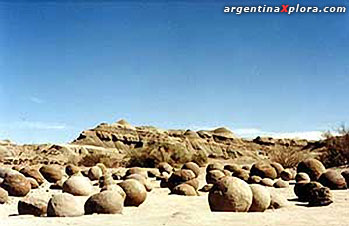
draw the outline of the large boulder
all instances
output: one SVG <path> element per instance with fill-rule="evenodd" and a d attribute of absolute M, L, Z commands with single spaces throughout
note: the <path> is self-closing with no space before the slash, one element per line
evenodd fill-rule
<path fill-rule="evenodd" d="M 68 164 L 65 168 L 65 171 L 68 176 L 76 175 L 76 174 L 80 173 L 80 168 L 77 166 L 72 164 Z"/>
<path fill-rule="evenodd" d="M 88 172 L 88 177 L 91 181 L 95 180 L 99 180 L 99 179 L 103 174 L 101 168 L 97 166 L 94 166 L 90 168 Z"/>
<path fill-rule="evenodd" d="M 220 179 L 226 176 L 221 170 L 211 170 L 207 172 L 206 176 L 206 180 L 207 184 L 213 184 L 217 183 Z"/>
<path fill-rule="evenodd" d="M 196 176 L 197 177 L 198 177 L 200 173 L 200 169 L 199 165 L 193 162 L 189 162 L 185 163 L 182 167 L 182 169 L 185 169 L 192 170 Z"/>
<path fill-rule="evenodd" d="M 174 194 L 186 196 L 194 196 L 198 195 L 194 187 L 188 184 L 180 184 L 173 188 L 171 194 Z"/>
<path fill-rule="evenodd" d="M 45 179 L 39 171 L 40 170 L 30 167 L 27 166 L 27 167 L 22 168 L 20 171 L 24 176 L 33 178 L 34 179 L 38 182 L 39 185 L 43 184 L 45 180 Z"/>
<path fill-rule="evenodd" d="M 327 187 L 316 187 L 310 190 L 309 198 L 309 202 L 308 206 L 312 207 L 313 206 L 326 206 L 331 204 L 332 202 L 333 204 L 333 196 L 329 188 Z"/>
<path fill-rule="evenodd" d="M 284 167 L 279 163 L 275 162 L 271 162 L 271 163 L 270 165 L 275 169 L 277 174 L 277 178 L 280 177 L 282 171 L 284 171 Z"/>
<path fill-rule="evenodd" d="M 299 163 L 297 167 L 297 173 L 303 172 L 309 175 L 311 181 L 317 181 L 321 175 L 323 173 L 327 170 L 326 169 L 322 163 L 318 160 L 314 159 L 308 159 Z"/>
<path fill-rule="evenodd" d="M 344 177 L 340 174 L 341 173 L 334 170 L 330 169 L 329 169 L 321 175 L 318 181 L 319 182 L 324 186 L 329 188 L 332 189 L 346 189 L 347 187 L 346 181 Z"/>
<path fill-rule="evenodd" d="M 248 182 L 250 176 L 249 171 L 241 169 L 242 170 L 238 170 L 234 172 L 233 172 L 232 176 L 236 177 L 245 181 L 246 182 Z"/>
<path fill-rule="evenodd" d="M 294 191 L 297 196 L 299 200 L 299 201 L 308 202 L 310 199 L 310 195 L 312 190 L 316 188 L 320 188 L 323 187 L 320 183 L 316 182 L 308 182 L 310 183 L 304 182 L 300 182 L 296 184 L 294 188 Z"/>
<path fill-rule="evenodd" d="M 84 210 L 83 205 L 79 202 L 77 198 L 76 198 L 72 195 L 68 193 L 61 193 L 63 194 L 59 194 L 53 195 L 48 204 L 47 209 L 47 216 L 50 217 L 68 217 L 81 216 L 84 214 Z"/>
<path fill-rule="evenodd" d="M 43 216 L 46 214 L 47 210 L 47 201 L 43 199 L 31 197 L 28 197 L 18 202 L 18 211 L 19 215 L 26 215 Z"/>
<path fill-rule="evenodd" d="M 2 204 L 7 203 L 9 199 L 8 194 L 8 192 L 4 189 L 0 187 L 0 204 Z"/>
<path fill-rule="evenodd" d="M 208 198 L 209 204 L 211 211 L 216 211 L 237 212 L 247 212 L 252 204 L 253 198 L 253 194 L 248 184 L 239 178 L 226 176 L 217 182 L 210 191 Z"/>
<path fill-rule="evenodd" d="M 289 181 L 294 179 L 294 175 L 292 170 L 290 169 L 287 169 L 283 170 L 280 174 L 281 179 L 285 181 Z"/>
<path fill-rule="evenodd" d="M 51 183 L 55 183 L 60 180 L 61 180 L 63 176 L 62 169 L 57 165 L 47 165 L 43 166 L 39 170 L 45 179 Z"/>
<path fill-rule="evenodd" d="M 219 163 L 215 162 L 217 163 L 212 163 L 207 165 L 206 169 L 206 173 L 208 173 L 210 171 L 214 170 L 218 170 L 223 171 L 224 169 L 224 165 L 220 163 Z"/>
<path fill-rule="evenodd" d="M 347 186 L 349 187 L 349 169 L 345 169 L 347 170 L 343 170 L 341 173 L 341 175 L 345 178 Z"/>
<path fill-rule="evenodd" d="M 145 200 L 147 196 L 147 192 L 144 186 L 138 180 L 132 179 L 128 179 L 118 184 L 124 191 L 126 193 L 126 197 L 124 202 L 124 206 L 138 206 L 142 204 Z"/>
<path fill-rule="evenodd" d="M 250 187 L 252 191 L 253 195 L 253 200 L 251 205 L 249 209 L 249 212 L 263 212 L 269 207 L 271 202 L 271 198 L 270 193 L 268 189 L 261 185 L 255 184 L 251 184 Z"/>
<path fill-rule="evenodd" d="M 259 176 L 262 178 L 269 178 L 274 179 L 277 177 L 277 173 L 275 169 L 269 162 L 265 161 L 261 161 L 254 164 L 253 165 L 250 172 L 250 175 L 254 175 Z"/>
<path fill-rule="evenodd" d="M 224 170 L 227 170 L 231 172 L 232 173 L 234 173 L 238 171 L 242 170 L 242 167 L 238 166 L 240 165 L 234 164 L 227 164 L 224 166 Z"/>
<path fill-rule="evenodd" d="M 297 173 L 295 177 L 295 179 L 297 183 L 300 182 L 305 182 L 309 183 L 311 180 L 308 174 L 303 172 L 299 173 Z"/>
<path fill-rule="evenodd" d="M 268 178 L 263 178 L 260 183 L 262 185 L 269 187 L 273 187 L 274 183 L 274 181 L 272 179 Z"/>
<path fill-rule="evenodd" d="M 107 190 L 93 195 L 87 200 L 84 207 L 85 211 L 85 214 L 91 214 L 95 213 L 102 214 L 113 214 L 122 213 L 123 207 L 124 199 L 120 194 L 119 192 L 110 190 Z"/>
<path fill-rule="evenodd" d="M 67 179 L 63 184 L 63 192 L 69 193 L 73 195 L 80 196 L 89 196 L 93 191 L 93 187 L 91 184 L 89 179 L 85 177 L 81 176 L 76 176 L 74 175 Z"/>
<path fill-rule="evenodd" d="M 281 179 L 278 179 L 273 185 L 273 187 L 278 188 L 285 188 L 289 187 L 289 183 L 288 182 Z"/>
<path fill-rule="evenodd" d="M 8 194 L 12 196 L 26 196 L 29 192 L 31 189 L 31 184 L 30 182 L 26 177 L 19 173 L 15 173 L 17 174 L 8 174 L 1 185 L 6 191 L 7 189 Z"/>
<path fill-rule="evenodd" d="M 262 178 L 258 176 L 250 176 L 248 180 L 248 183 L 253 184 L 260 184 L 262 180 Z"/>
<path fill-rule="evenodd" d="M 196 178 L 185 182 L 185 184 L 187 184 L 191 186 L 196 190 L 199 188 L 199 180 Z"/>
<path fill-rule="evenodd" d="M 126 172 L 125 177 L 126 177 L 133 174 L 137 174 L 141 175 L 145 178 L 149 177 L 148 176 L 148 174 L 146 170 L 142 168 L 138 167 L 133 167 L 129 169 Z"/>
<path fill-rule="evenodd" d="M 180 169 L 182 170 L 177 170 L 173 173 L 172 174 L 168 180 L 167 185 L 170 190 L 171 190 L 176 186 L 180 184 L 185 183 L 185 182 L 193 179 L 197 177 L 196 176 L 195 174 L 192 170 L 184 169 Z"/>

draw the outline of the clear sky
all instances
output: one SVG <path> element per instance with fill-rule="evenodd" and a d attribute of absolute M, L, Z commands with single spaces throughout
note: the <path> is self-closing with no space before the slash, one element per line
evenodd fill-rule
<path fill-rule="evenodd" d="M 349 12 L 342 14 L 249 14 L 237 16 L 223 13 L 224 5 L 259 4 L 268 4 L 267 1 L 195 1 L 155 1 L 148 3 L 144 1 L 92 1 L 75 3 L 68 1 L 0 1 L 0 139 L 8 138 L 20 143 L 57 142 L 67 142 L 77 137 L 80 131 L 93 127 L 101 122 L 111 122 L 124 118 L 134 125 L 152 125 L 164 128 L 211 128 L 217 126 L 226 126 L 244 136 L 263 134 L 286 135 L 290 133 L 307 135 L 330 129 L 342 122 L 349 122 Z M 345 1 L 290 1 L 289 4 L 302 3 L 306 5 L 345 5 Z M 268 2 L 278 5 L 286 2 L 274 0 Z"/>

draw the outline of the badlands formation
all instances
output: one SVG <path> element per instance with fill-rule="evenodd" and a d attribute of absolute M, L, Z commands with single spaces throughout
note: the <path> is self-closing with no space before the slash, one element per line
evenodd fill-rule
<path fill-rule="evenodd" d="M 0 225 L 54 225 L 207 225 L 349 225 L 349 189 L 349 170 L 344 168 L 326 168 L 317 158 L 324 150 L 324 142 L 288 139 L 257 138 L 253 140 L 241 139 L 224 127 L 210 131 L 164 130 L 148 126 L 135 127 L 123 120 L 110 124 L 103 123 L 92 129 L 84 131 L 70 144 L 17 145 L 6 140 L 0 142 Z M 277 150 L 296 150 L 301 153 L 307 153 L 308 158 L 300 160 L 294 167 L 287 168 L 276 161 L 272 154 Z"/>

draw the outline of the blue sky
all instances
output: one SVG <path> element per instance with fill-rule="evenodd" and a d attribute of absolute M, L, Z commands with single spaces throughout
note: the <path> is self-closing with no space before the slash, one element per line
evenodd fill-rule
<path fill-rule="evenodd" d="M 203 1 L 199 4 L 184 1 L 155 1 L 148 3 L 141 1 L 105 1 L 101 3 L 94 1 L 75 3 L 71 1 L 50 2 L 40 1 L 0 1 L 0 139 L 8 138 L 20 143 L 67 142 L 77 137 L 80 131 L 92 127 L 101 122 L 112 122 L 124 117 L 133 125 L 153 125 L 163 128 L 210 128 L 225 125 L 242 136 L 253 136 L 259 134 L 286 135 L 299 134 L 306 136 L 330 129 L 342 122 L 349 123 L 349 14 L 294 14 L 289 16 L 281 14 L 249 14 L 237 16 L 223 13 L 223 6 L 228 5 L 255 4 L 268 4 L 267 1 Z M 336 5 L 334 1 L 297 1 L 309 5 Z M 275 0 L 269 2 L 280 6 L 281 1 Z"/>

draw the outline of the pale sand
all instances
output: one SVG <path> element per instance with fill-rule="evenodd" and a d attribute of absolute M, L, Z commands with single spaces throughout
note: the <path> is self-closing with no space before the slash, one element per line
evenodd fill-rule
<path fill-rule="evenodd" d="M 299 226 L 324 225 L 349 226 L 349 190 L 333 191 L 334 195 L 334 203 L 329 206 L 321 207 L 311 207 L 300 206 L 302 203 L 290 201 L 291 207 L 274 210 L 268 210 L 263 213 L 214 213 L 210 211 L 208 203 L 207 193 L 201 193 L 201 196 L 195 197 L 189 197 L 173 195 L 168 195 L 168 189 L 163 188 L 159 188 L 159 183 L 154 181 L 155 188 L 149 193 L 146 201 L 139 207 L 125 207 L 122 215 L 96 215 L 67 218 L 56 218 L 25 216 L 8 216 L 17 214 L 17 202 L 19 198 L 11 198 L 11 203 L 0 206 L 0 226 L 41 226 L 45 225 L 56 226 L 70 226 L 74 225 L 85 226 L 110 225 L 155 226 L 160 226 L 205 225 L 216 225 L 225 226 L 232 225 L 236 226 L 247 225 L 275 225 L 282 226 L 286 225 Z M 288 188 L 281 189 L 269 188 L 282 194 L 289 199 L 295 198 L 293 191 L 293 184 Z M 46 188 L 41 188 L 32 192 L 33 194 L 42 197 L 50 197 L 52 191 L 46 192 Z M 203 175 L 200 175 L 201 185 L 205 184 Z M 85 200 L 87 197 L 81 198 Z"/>

